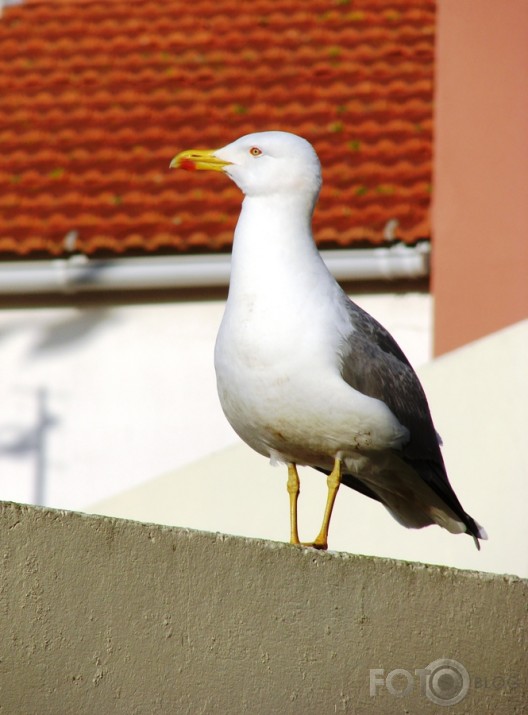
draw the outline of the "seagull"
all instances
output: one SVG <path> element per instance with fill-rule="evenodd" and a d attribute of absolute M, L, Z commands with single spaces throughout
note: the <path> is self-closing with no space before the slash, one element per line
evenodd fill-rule
<path fill-rule="evenodd" d="M 225 416 L 242 440 L 273 463 L 286 464 L 290 512 L 290 543 L 299 545 L 297 506 L 300 487 L 297 465 L 308 465 L 327 475 L 328 494 L 321 528 L 314 541 L 304 545 L 327 550 L 329 527 L 334 503 L 341 483 L 381 503 L 402 526 L 418 529 L 435 523 L 453 533 L 468 533 L 477 545 L 488 536 L 482 527 L 465 512 L 449 482 L 425 393 L 409 361 L 388 331 L 346 295 L 327 268 L 316 247 L 311 230 L 312 217 L 322 183 L 320 160 L 311 144 L 303 138 L 281 130 L 248 134 L 216 150 L 186 150 L 173 157 L 171 168 L 220 171 L 228 175 L 245 195 L 233 240 L 232 261 L 228 298 L 215 346 L 215 365 L 218 393 Z"/>

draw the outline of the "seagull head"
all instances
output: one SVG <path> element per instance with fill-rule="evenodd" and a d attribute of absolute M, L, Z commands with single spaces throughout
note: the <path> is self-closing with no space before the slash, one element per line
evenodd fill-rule
<path fill-rule="evenodd" d="M 270 131 L 248 134 L 219 149 L 213 150 L 191 150 L 180 152 L 171 162 L 171 168 L 181 168 L 189 170 L 212 170 L 225 172 L 247 196 L 303 195 L 315 202 L 321 186 L 321 166 L 315 150 L 307 140 L 294 134 L 280 131 Z"/>

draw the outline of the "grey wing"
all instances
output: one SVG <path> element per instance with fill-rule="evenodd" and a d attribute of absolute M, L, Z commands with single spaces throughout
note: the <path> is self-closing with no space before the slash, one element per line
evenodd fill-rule
<path fill-rule="evenodd" d="M 342 376 L 354 389 L 384 402 L 410 434 L 409 442 L 403 447 L 401 457 L 411 465 L 434 492 L 462 519 L 469 533 L 473 535 L 478 547 L 479 528 L 473 519 L 465 512 L 449 482 L 440 449 L 438 437 L 434 427 L 425 393 L 417 376 L 405 355 L 388 331 L 367 313 L 351 301 L 347 301 L 347 307 L 354 329 L 342 347 Z M 349 479 L 344 478 L 344 483 L 350 482 L 349 486 L 370 496 L 364 489 L 358 489 L 356 476 L 352 474 Z"/>
<path fill-rule="evenodd" d="M 425 459 L 438 459 L 443 464 L 437 436 L 432 420 L 426 396 L 416 374 L 405 355 L 389 332 L 371 316 L 351 301 L 348 301 L 348 308 L 354 329 L 342 348 L 343 361 L 341 372 L 345 381 L 355 389 L 369 396 L 383 401 L 398 419 L 410 431 L 410 439 L 403 451 L 408 458 Z"/>

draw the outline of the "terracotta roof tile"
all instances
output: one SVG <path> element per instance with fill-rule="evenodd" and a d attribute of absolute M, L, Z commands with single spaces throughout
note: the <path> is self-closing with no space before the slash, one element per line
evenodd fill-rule
<path fill-rule="evenodd" d="M 180 148 L 220 146 L 247 132 L 281 128 L 301 134 L 313 142 L 323 162 L 325 183 L 313 227 L 322 246 L 383 243 L 386 222 L 397 219 L 396 237 L 409 243 L 428 236 L 431 173 L 434 1 L 426 0 L 257 0 L 249 4 L 230 0 L 166 0 L 162 3 L 145 0 L 28 0 L 24 5 L 5 8 L 0 24 L 0 256 L 60 255 L 65 252 L 64 237 L 74 229 L 78 235 L 76 249 L 91 254 L 99 252 L 228 251 L 240 202 L 238 189 L 215 174 L 192 176 L 167 170 L 170 159 Z"/>

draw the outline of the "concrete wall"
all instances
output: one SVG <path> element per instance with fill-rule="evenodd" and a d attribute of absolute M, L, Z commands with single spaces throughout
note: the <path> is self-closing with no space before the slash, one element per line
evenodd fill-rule
<path fill-rule="evenodd" d="M 1 502 L 2 568 L 0 583 L 0 714 L 5 715 L 138 715 L 216 713 L 314 714 L 339 713 L 491 713 L 509 715 L 526 712 L 528 677 L 526 669 L 528 581 L 380 559 L 318 552 L 286 545 L 10 504 Z M 462 697 L 459 703 L 443 708 L 450 698 Z"/>

